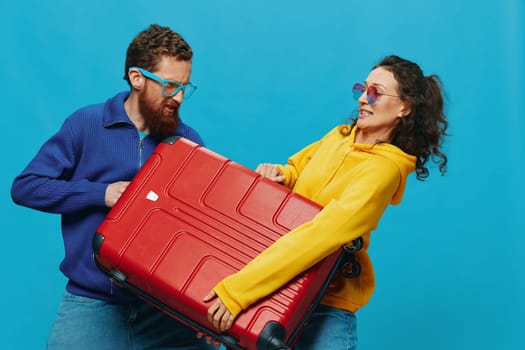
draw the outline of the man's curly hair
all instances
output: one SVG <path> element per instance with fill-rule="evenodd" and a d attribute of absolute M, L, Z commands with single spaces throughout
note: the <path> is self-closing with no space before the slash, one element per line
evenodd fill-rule
<path fill-rule="evenodd" d="M 191 61 L 193 54 L 192 50 L 187 42 L 183 39 L 181 35 L 175 32 L 168 27 L 161 26 L 156 24 L 151 24 L 147 29 L 137 34 L 128 47 L 126 55 L 124 78 L 129 84 L 128 72 L 129 68 L 135 66 L 143 68 L 150 71 L 154 70 L 156 66 L 163 56 L 170 56 L 183 61 Z"/>

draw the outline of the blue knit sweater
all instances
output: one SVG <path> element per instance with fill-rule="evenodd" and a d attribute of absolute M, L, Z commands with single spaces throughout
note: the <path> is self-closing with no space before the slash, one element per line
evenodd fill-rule
<path fill-rule="evenodd" d="M 61 222 L 66 256 L 59 267 L 68 279 L 67 290 L 74 294 L 114 302 L 121 302 L 129 300 L 129 296 L 116 286 L 95 266 L 91 241 L 96 230 L 109 210 L 105 205 L 105 192 L 108 184 L 118 181 L 130 181 L 158 144 L 150 135 L 141 141 L 137 129 L 124 111 L 124 103 L 130 92 L 121 92 L 104 103 L 88 106 L 77 111 L 65 120 L 60 130 L 43 145 L 35 157 L 14 181 L 11 191 L 12 197 L 15 203 L 42 211 L 61 214 Z M 181 122 L 174 135 L 185 137 L 199 144 L 203 144 L 201 137 L 194 129 Z"/>

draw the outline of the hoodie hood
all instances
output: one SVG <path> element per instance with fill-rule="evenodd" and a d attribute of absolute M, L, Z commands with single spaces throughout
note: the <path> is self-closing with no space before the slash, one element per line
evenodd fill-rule
<path fill-rule="evenodd" d="M 373 145 L 367 144 L 361 144 L 353 142 L 353 149 L 373 154 L 389 159 L 397 166 L 401 174 L 400 184 L 392 199 L 391 203 L 395 205 L 400 203 L 402 199 L 406 185 L 407 176 L 415 170 L 416 162 L 417 158 L 414 156 L 406 153 L 396 146 L 386 143 L 381 143 Z M 354 127 L 350 136 L 350 140 L 355 140 L 356 132 L 358 128 Z"/>

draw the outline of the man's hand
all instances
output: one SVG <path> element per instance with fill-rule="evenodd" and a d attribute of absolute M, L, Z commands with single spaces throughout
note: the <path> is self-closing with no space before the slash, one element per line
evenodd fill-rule
<path fill-rule="evenodd" d="M 113 207 L 124 191 L 128 186 L 130 182 L 128 181 L 118 181 L 120 182 L 115 182 L 108 185 L 106 189 L 105 196 L 105 202 L 106 206 L 110 208 Z"/>
<path fill-rule="evenodd" d="M 203 337 L 205 337 L 206 341 L 208 344 L 212 344 L 217 348 L 221 346 L 221 342 L 220 342 L 217 340 L 216 340 L 210 336 L 206 335 L 202 332 L 198 331 L 200 332 L 197 332 L 197 338 L 199 339 Z"/>

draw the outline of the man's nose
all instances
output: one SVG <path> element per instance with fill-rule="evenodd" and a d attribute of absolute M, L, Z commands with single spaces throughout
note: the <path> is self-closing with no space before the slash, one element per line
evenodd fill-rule
<path fill-rule="evenodd" d="M 182 104 L 184 94 L 184 90 L 180 89 L 175 95 L 174 94 L 171 98 L 175 100 L 179 105 Z"/>

